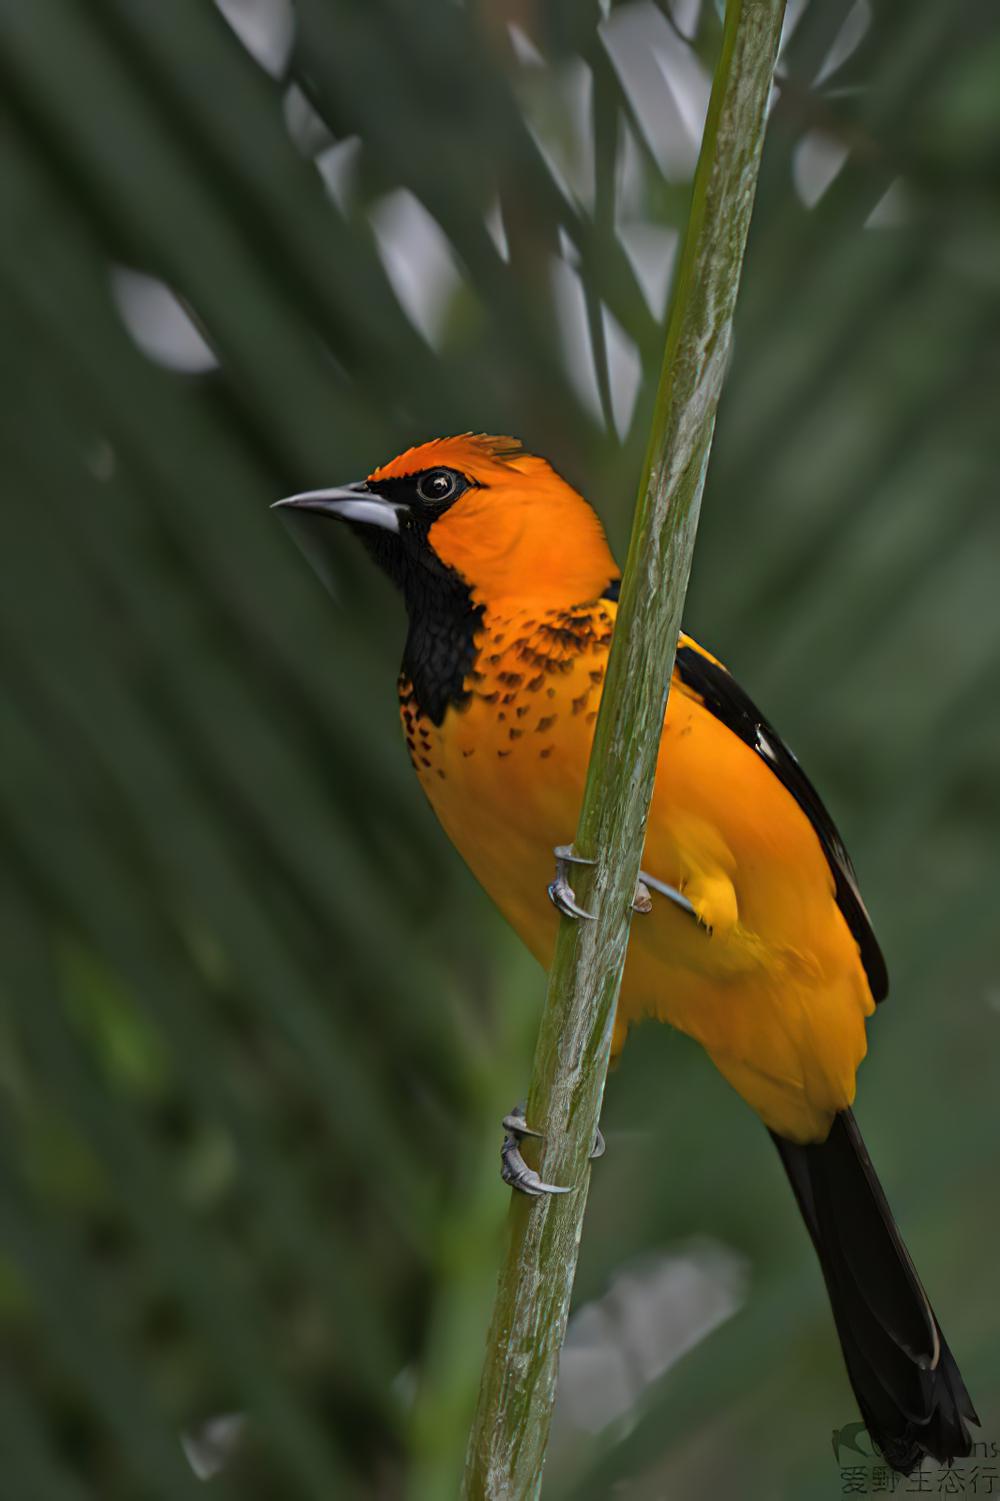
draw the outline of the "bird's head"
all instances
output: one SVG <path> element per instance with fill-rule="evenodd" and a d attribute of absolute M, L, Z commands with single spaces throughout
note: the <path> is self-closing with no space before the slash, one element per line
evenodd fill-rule
<path fill-rule="evenodd" d="M 434 440 L 409 449 L 356 483 L 292 496 L 276 504 L 346 523 L 364 542 L 375 560 L 403 590 L 411 610 L 437 579 L 460 580 L 475 601 L 542 600 L 549 606 L 574 604 L 598 597 L 619 574 L 598 518 L 588 504 L 545 460 L 525 452 L 514 438 L 467 434 Z"/>

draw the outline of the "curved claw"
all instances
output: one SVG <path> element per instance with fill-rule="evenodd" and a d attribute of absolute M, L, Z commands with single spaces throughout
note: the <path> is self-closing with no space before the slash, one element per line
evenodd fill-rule
<path fill-rule="evenodd" d="M 640 878 L 637 882 L 632 904 L 632 911 L 641 915 L 648 914 L 652 909 L 653 904 L 648 888 Z"/>
<path fill-rule="evenodd" d="M 599 1126 L 596 1130 L 594 1145 L 589 1160 L 594 1161 L 604 1156 L 607 1149 L 605 1140 Z"/>
<path fill-rule="evenodd" d="M 594 914 L 580 907 L 575 898 L 575 894 L 565 878 L 557 874 L 556 879 L 548 885 L 547 890 L 548 895 L 553 904 L 563 915 L 578 920 L 593 920 Z"/>
<path fill-rule="evenodd" d="M 561 845 L 555 847 L 554 852 L 556 859 L 556 876 L 546 889 L 553 904 L 563 915 L 578 920 L 593 920 L 594 914 L 584 909 L 577 903 L 575 894 L 569 882 L 567 867 L 572 864 L 592 866 L 596 861 L 575 854 L 571 846 Z"/>
<path fill-rule="evenodd" d="M 545 1183 L 535 1169 L 529 1167 L 521 1154 L 517 1137 L 512 1134 L 505 1137 L 501 1150 L 501 1177 L 510 1187 L 530 1197 L 570 1193 L 572 1188 Z"/>

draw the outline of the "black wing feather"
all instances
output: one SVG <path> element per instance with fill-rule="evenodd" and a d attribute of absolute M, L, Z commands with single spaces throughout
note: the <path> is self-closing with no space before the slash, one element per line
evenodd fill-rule
<path fill-rule="evenodd" d="M 711 713 L 763 759 L 810 819 L 834 877 L 836 901 L 857 944 L 874 1000 L 879 1003 L 888 993 L 888 971 L 859 890 L 856 873 L 840 834 L 826 808 L 792 752 L 727 671 L 692 647 L 679 646 L 676 656 L 676 669 L 682 682 L 699 697 Z"/>

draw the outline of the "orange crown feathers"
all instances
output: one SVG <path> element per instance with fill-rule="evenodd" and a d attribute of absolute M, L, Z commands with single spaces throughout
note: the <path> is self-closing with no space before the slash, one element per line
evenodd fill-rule
<path fill-rule="evenodd" d="M 373 471 L 368 477 L 372 482 L 385 478 L 399 478 L 437 466 L 454 468 L 473 477 L 484 469 L 515 464 L 517 459 L 526 456 L 521 442 L 513 437 L 470 433 L 433 439 L 412 447 Z"/>

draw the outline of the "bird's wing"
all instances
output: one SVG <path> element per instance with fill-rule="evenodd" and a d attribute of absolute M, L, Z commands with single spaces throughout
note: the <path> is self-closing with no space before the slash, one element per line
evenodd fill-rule
<path fill-rule="evenodd" d="M 818 838 L 834 878 L 836 901 L 857 944 L 874 1001 L 882 1001 L 888 992 L 888 970 L 859 890 L 855 869 L 841 837 L 824 804 L 792 752 L 721 663 L 698 647 L 689 637 L 682 635 L 676 656 L 675 671 L 682 687 L 704 704 L 705 708 L 758 755 L 769 767 L 807 815 Z"/>

